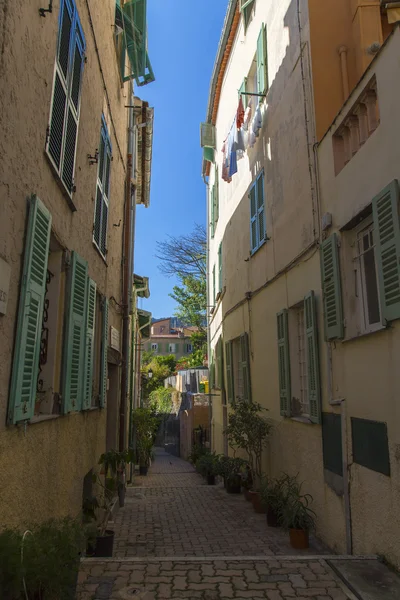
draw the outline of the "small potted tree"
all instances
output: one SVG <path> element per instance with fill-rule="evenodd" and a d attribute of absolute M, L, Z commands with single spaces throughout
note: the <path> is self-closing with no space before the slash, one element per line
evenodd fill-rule
<path fill-rule="evenodd" d="M 285 475 L 277 479 L 268 478 L 267 476 L 263 476 L 261 483 L 260 490 L 261 500 L 266 512 L 267 524 L 272 527 L 277 527 L 279 523 L 280 512 L 285 501 L 285 487 L 286 477 Z"/>
<path fill-rule="evenodd" d="M 140 471 L 140 475 L 147 475 L 148 470 L 152 453 L 154 434 L 158 425 L 158 420 L 149 408 L 138 408 L 133 413 L 133 424 L 135 428 L 136 436 L 136 448 Z"/>
<path fill-rule="evenodd" d="M 283 499 L 279 511 L 279 520 L 283 527 L 289 530 L 290 543 L 293 548 L 298 549 L 305 549 L 309 547 L 309 532 L 315 528 L 315 512 L 309 507 L 313 500 L 311 494 L 301 494 L 302 484 L 298 482 L 297 477 L 292 477 L 286 476 L 283 486 Z"/>
<path fill-rule="evenodd" d="M 125 479 L 125 469 L 128 464 L 132 462 L 133 458 L 132 450 L 127 450 L 120 452 L 113 449 L 102 454 L 98 464 L 101 465 L 101 474 L 104 474 L 106 479 L 106 486 L 109 485 L 112 489 L 116 489 L 118 493 L 120 507 L 124 507 L 124 502 L 126 490 Z M 108 483 L 111 479 L 113 481 Z"/>
<path fill-rule="evenodd" d="M 226 464 L 225 478 L 226 476 L 226 489 L 228 493 L 235 494 L 241 494 L 242 474 L 247 464 L 245 460 L 238 457 L 230 457 Z"/>
<path fill-rule="evenodd" d="M 96 557 L 112 557 L 115 532 L 107 527 L 108 521 L 110 517 L 117 489 L 116 478 L 108 478 L 104 482 L 96 472 L 93 476 L 93 482 L 96 483 L 101 490 L 100 496 L 93 496 L 86 498 L 83 503 L 83 520 L 87 538 L 87 546 L 86 555 Z"/>
<path fill-rule="evenodd" d="M 215 485 L 215 478 L 218 473 L 218 457 L 213 453 L 209 453 L 207 454 L 203 454 L 198 460 L 196 464 L 196 468 L 201 475 L 206 478 L 208 485 Z"/>
<path fill-rule="evenodd" d="M 272 425 L 262 416 L 262 412 L 266 410 L 258 403 L 247 402 L 242 400 L 238 400 L 232 403 L 232 411 L 229 415 L 228 420 L 228 426 L 226 430 L 230 446 L 235 450 L 240 449 L 246 453 L 252 477 L 252 489 L 248 491 L 251 497 L 255 512 L 265 512 L 261 501 L 260 490 L 262 471 L 262 453 L 267 444 L 272 427 Z"/>

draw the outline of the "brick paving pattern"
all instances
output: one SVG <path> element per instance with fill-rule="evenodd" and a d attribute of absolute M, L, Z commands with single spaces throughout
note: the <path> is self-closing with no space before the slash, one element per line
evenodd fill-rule
<path fill-rule="evenodd" d="M 155 461 L 147 477 L 136 478 L 134 487 L 128 489 L 124 508 L 118 512 L 115 522 L 109 526 L 116 531 L 113 559 L 87 559 L 82 563 L 76 600 L 153 600 L 187 598 L 209 600 L 229 598 L 266 598 L 270 600 L 304 599 L 313 600 L 345 600 L 349 597 L 323 557 L 328 551 L 314 539 L 308 551 L 294 551 L 289 545 L 287 532 L 267 526 L 265 516 L 255 514 L 250 504 L 241 496 L 227 494 L 222 486 L 207 486 L 187 462 L 158 450 Z"/>

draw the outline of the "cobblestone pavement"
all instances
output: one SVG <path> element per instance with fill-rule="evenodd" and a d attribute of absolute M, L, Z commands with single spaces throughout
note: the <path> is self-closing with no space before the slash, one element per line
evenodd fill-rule
<path fill-rule="evenodd" d="M 115 523 L 109 525 L 116 533 L 113 559 L 87 559 L 82 563 L 76 600 L 153 600 L 187 598 L 209 600 L 229 598 L 266 598 L 270 600 L 302 599 L 315 600 L 344 600 L 355 597 L 346 594 L 343 586 L 324 559 L 327 550 L 314 539 L 309 551 L 295 551 L 289 546 L 287 532 L 267 527 L 265 515 L 257 515 L 242 496 L 228 495 L 221 486 L 207 486 L 188 463 L 159 451 L 148 477 L 136 478 L 134 487 L 128 489 L 124 508 L 118 512 Z"/>

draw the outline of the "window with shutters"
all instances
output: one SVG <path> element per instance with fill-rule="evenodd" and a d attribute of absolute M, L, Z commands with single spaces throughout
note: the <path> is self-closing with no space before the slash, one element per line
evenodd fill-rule
<path fill-rule="evenodd" d="M 155 352 L 158 352 L 158 343 L 152 343 L 151 346 L 151 350 Z"/>
<path fill-rule="evenodd" d="M 60 0 L 59 26 L 51 103 L 51 107 L 46 146 L 47 154 L 70 199 L 75 189 L 74 181 L 75 162 L 81 99 L 82 76 L 86 43 L 74 0 Z"/>
<path fill-rule="evenodd" d="M 249 192 L 250 208 L 250 232 L 251 254 L 255 253 L 265 242 L 267 238 L 266 233 L 265 203 L 264 192 L 264 172 L 262 171 L 256 179 Z"/>
<path fill-rule="evenodd" d="M 213 266 L 212 277 L 212 306 L 215 306 L 216 296 L 216 278 L 215 265 Z"/>
<path fill-rule="evenodd" d="M 106 123 L 103 115 L 102 118 L 98 162 L 98 166 L 96 190 L 95 209 L 93 232 L 93 241 L 102 256 L 105 258 L 107 251 L 107 231 L 109 208 L 110 184 L 110 175 L 112 155 L 111 154 L 111 144 Z"/>
<path fill-rule="evenodd" d="M 302 302 L 299 306 L 289 309 L 289 336 L 290 358 L 291 380 L 292 395 L 291 402 L 291 412 L 292 416 L 300 416 L 309 417 L 308 387 L 306 341 L 305 318 L 304 304 Z"/>
<path fill-rule="evenodd" d="M 173 343 L 172 344 L 168 344 L 168 349 L 167 349 L 169 353 L 175 354 L 177 350 L 177 344 Z"/>
<path fill-rule="evenodd" d="M 225 360 L 227 391 L 227 397 L 229 402 L 237 400 L 251 401 L 250 359 L 249 346 L 249 337 L 247 333 L 241 334 L 241 336 L 230 341 L 225 344 Z M 223 358 L 221 355 L 220 362 L 220 368 L 222 371 L 222 364 Z"/>
<path fill-rule="evenodd" d="M 222 243 L 220 243 L 218 250 L 218 293 L 221 294 L 223 289 L 223 269 L 222 248 Z"/>
<path fill-rule="evenodd" d="M 193 348 L 192 344 L 188 343 L 187 345 L 186 343 L 186 353 L 191 353 L 193 352 Z"/>
<path fill-rule="evenodd" d="M 102 369 L 101 360 L 101 350 L 103 334 L 102 328 L 103 326 L 102 303 L 102 298 L 100 293 L 96 290 L 95 297 L 94 322 L 94 335 L 93 358 L 93 370 L 92 387 L 91 408 L 95 408 L 100 406 L 100 394 L 102 385 L 101 374 Z"/>
<path fill-rule="evenodd" d="M 240 10 L 243 16 L 244 27 L 245 33 L 252 18 L 254 12 L 255 0 L 240 0 Z"/>
<path fill-rule="evenodd" d="M 235 395 L 235 400 L 239 399 L 243 399 L 244 391 L 244 387 L 243 372 L 241 366 L 241 353 L 240 338 L 237 338 L 232 341 L 232 357 L 233 375 Z"/>

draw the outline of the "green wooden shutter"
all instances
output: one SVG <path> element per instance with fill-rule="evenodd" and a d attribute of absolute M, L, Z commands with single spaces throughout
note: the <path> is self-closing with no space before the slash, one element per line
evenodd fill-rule
<path fill-rule="evenodd" d="M 264 199 L 264 175 L 265 174 L 261 173 L 257 180 L 257 218 L 258 238 L 259 244 L 265 240 L 266 234 L 265 204 Z"/>
<path fill-rule="evenodd" d="M 107 393 L 108 365 L 108 323 L 109 303 L 108 298 L 104 298 L 102 304 L 102 331 L 101 354 L 100 362 L 101 366 L 100 381 L 100 406 L 104 407 L 106 403 Z"/>
<path fill-rule="evenodd" d="M 211 357 L 211 362 L 209 370 L 209 386 L 210 392 L 215 386 L 215 366 L 214 357 L 214 353 L 212 350 Z"/>
<path fill-rule="evenodd" d="M 218 292 L 222 294 L 222 287 L 223 289 L 222 281 L 223 273 L 222 252 L 222 242 L 219 246 L 218 253 Z"/>
<path fill-rule="evenodd" d="M 93 370 L 94 345 L 95 323 L 96 299 L 96 283 L 92 280 L 88 278 L 87 310 L 86 323 L 86 337 L 85 360 L 85 385 L 83 401 L 83 409 L 90 409 L 92 402 Z"/>
<path fill-rule="evenodd" d="M 211 189 L 210 197 L 211 213 L 211 224 L 210 222 L 211 230 L 211 238 L 215 237 L 214 236 L 215 226 L 215 203 L 214 199 L 215 195 L 215 185 L 213 185 Z"/>
<path fill-rule="evenodd" d="M 217 343 L 216 347 L 217 357 L 217 387 L 221 388 L 222 390 L 223 386 L 223 362 L 222 341 L 222 337 L 220 336 Z"/>
<path fill-rule="evenodd" d="M 19 301 L 16 336 L 14 350 L 10 394 L 8 421 L 11 424 L 30 419 L 34 413 L 39 363 L 41 332 L 46 281 L 51 224 L 51 215 L 44 205 L 36 196 L 32 196 L 29 206 L 29 212 L 25 244 L 23 268 Z"/>
<path fill-rule="evenodd" d="M 306 340 L 307 363 L 308 383 L 308 398 L 311 421 L 315 423 L 321 423 L 321 397 L 320 374 L 318 334 L 317 319 L 316 302 L 314 292 L 312 291 L 304 297 L 304 310 L 305 318 Z"/>
<path fill-rule="evenodd" d="M 258 246 L 258 236 L 257 217 L 257 213 L 256 190 L 256 186 L 254 185 L 251 189 L 249 194 L 250 202 L 250 232 L 251 250 L 252 252 L 256 250 Z"/>
<path fill-rule="evenodd" d="M 254 4 L 254 0 L 240 0 L 240 10 L 243 14 L 244 20 L 244 27 L 245 31 L 246 31 L 248 24 L 250 20 L 251 12 L 253 8 Z"/>
<path fill-rule="evenodd" d="M 217 223 L 219 218 L 219 191 L 218 170 L 218 166 L 216 166 L 215 169 L 215 180 L 214 185 L 215 189 L 214 194 L 214 202 L 215 206 L 214 211 L 214 217 L 215 223 Z"/>
<path fill-rule="evenodd" d="M 233 370 L 232 349 L 232 342 L 230 341 L 225 344 L 226 365 L 227 385 L 227 394 L 229 403 L 234 401 L 234 374 Z"/>
<path fill-rule="evenodd" d="M 280 400 L 280 414 L 284 416 L 290 416 L 291 392 L 290 367 L 289 341 L 288 328 L 288 310 L 284 309 L 277 314 L 278 355 L 279 380 Z"/>
<path fill-rule="evenodd" d="M 398 181 L 394 180 L 373 199 L 374 235 L 374 240 L 376 247 L 376 257 L 378 269 L 379 287 L 381 306 L 381 319 L 384 324 L 400 317 L 400 237 L 399 214 L 399 186 Z"/>
<path fill-rule="evenodd" d="M 335 232 L 321 244 L 321 273 L 323 294 L 324 306 L 325 334 L 327 340 L 339 339 L 343 337 L 344 332 L 340 271 L 338 245 L 337 234 Z"/>
<path fill-rule="evenodd" d="M 241 365 L 243 381 L 243 400 L 247 402 L 251 402 L 251 390 L 250 367 L 249 338 L 248 333 L 246 332 L 240 336 L 241 360 Z"/>
<path fill-rule="evenodd" d="M 87 262 L 80 257 L 76 252 L 72 252 L 72 257 L 68 280 L 68 299 L 66 313 L 66 321 L 64 341 L 62 389 L 63 407 L 64 413 L 81 410 L 83 402 L 85 373 L 86 322 L 87 312 L 87 279 Z"/>
<path fill-rule="evenodd" d="M 247 78 L 245 77 L 239 89 L 238 96 L 239 94 L 239 101 L 241 97 L 242 99 L 242 100 L 244 108 L 248 107 L 247 106 L 247 96 L 245 92 L 247 92 Z"/>
<path fill-rule="evenodd" d="M 216 293 L 216 281 L 215 264 L 213 267 L 212 277 L 213 279 L 213 294 L 212 303 L 213 307 L 215 305 Z"/>
<path fill-rule="evenodd" d="M 259 94 L 263 94 L 267 91 L 268 85 L 267 62 L 267 47 L 266 28 L 265 24 L 262 24 L 257 43 L 257 91 Z"/>

